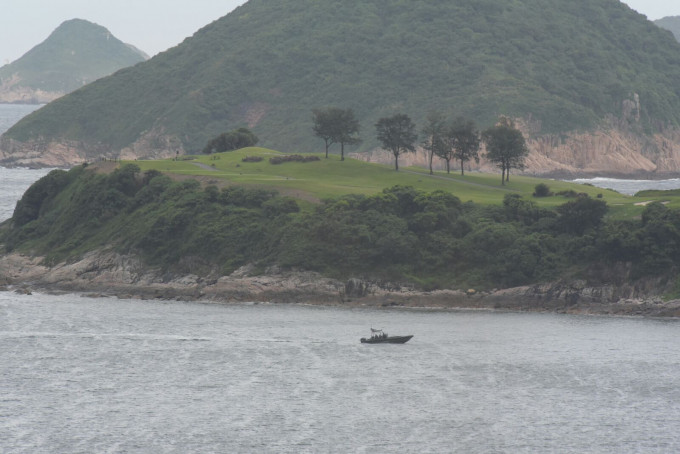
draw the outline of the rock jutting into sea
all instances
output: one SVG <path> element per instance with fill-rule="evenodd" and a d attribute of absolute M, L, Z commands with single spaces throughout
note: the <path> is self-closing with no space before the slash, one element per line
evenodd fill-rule
<path fill-rule="evenodd" d="M 175 275 L 144 266 L 138 258 L 110 252 L 91 252 L 76 262 L 45 266 L 42 257 L 31 257 L 14 253 L 0 257 L 0 290 L 9 290 L 82 293 L 88 296 L 115 296 L 124 298 L 182 300 L 227 303 L 250 302 L 329 305 L 352 307 L 356 306 L 401 308 L 463 309 L 522 311 L 629 316 L 680 317 L 680 300 L 665 301 L 657 295 L 661 293 L 654 282 L 618 285 L 591 286 L 585 281 L 557 282 L 490 291 L 460 290 L 445 290 L 423 291 L 408 285 L 353 279 L 342 281 L 325 277 L 317 273 L 298 271 L 283 271 L 276 267 L 268 268 L 264 274 L 255 274 L 253 266 L 245 266 L 226 276 L 202 277 L 195 275 Z"/>

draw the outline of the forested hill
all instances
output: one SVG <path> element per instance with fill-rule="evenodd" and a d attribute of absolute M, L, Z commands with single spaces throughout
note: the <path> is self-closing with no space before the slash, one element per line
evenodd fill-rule
<path fill-rule="evenodd" d="M 148 57 L 142 52 L 114 37 L 106 28 L 82 19 L 73 19 L 63 23 L 45 40 L 13 63 L 0 67 L 0 102 L 46 102 L 76 89 L 99 78 L 109 75 L 121 68 L 144 61 Z"/>
<path fill-rule="evenodd" d="M 134 151 L 173 148 L 172 152 L 199 152 L 209 139 L 222 132 L 245 126 L 252 128 L 264 145 L 285 151 L 317 151 L 321 145 L 311 132 L 311 109 L 328 106 L 353 108 L 361 124 L 364 151 L 376 146 L 373 124 L 381 117 L 404 111 L 420 125 L 427 112 L 434 109 L 471 118 L 485 128 L 502 114 L 531 119 L 535 134 L 591 129 L 607 116 L 622 117 L 622 102 L 640 97 L 639 127 L 648 133 L 660 127 L 680 125 L 680 45 L 667 33 L 617 0 L 365 0 L 358 2 L 323 0 L 252 0 L 204 28 L 180 45 L 145 62 L 87 86 L 30 115 L 5 134 L 4 151 L 10 138 L 14 147 L 42 138 L 36 149 L 58 141 L 99 150 L 117 150 L 135 144 Z"/>

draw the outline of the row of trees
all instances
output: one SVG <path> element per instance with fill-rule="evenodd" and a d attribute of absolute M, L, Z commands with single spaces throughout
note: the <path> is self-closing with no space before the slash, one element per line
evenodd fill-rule
<path fill-rule="evenodd" d="M 361 141 L 358 136 L 360 126 L 358 121 L 355 117 L 352 109 L 343 109 L 332 107 L 324 110 L 313 110 L 313 130 L 316 136 L 324 140 L 326 158 L 328 158 L 329 149 L 332 144 L 338 143 L 341 147 L 341 160 L 344 160 L 344 149 L 345 145 L 359 145 Z"/>
<path fill-rule="evenodd" d="M 460 161 L 461 175 L 464 175 L 464 164 L 473 159 L 479 163 L 480 135 L 473 121 L 460 117 L 456 118 L 452 123 L 448 124 L 445 116 L 441 112 L 433 111 L 427 116 L 425 125 L 422 130 L 424 138 L 421 144 L 428 153 L 430 174 L 433 173 L 432 165 L 433 157 L 438 156 L 446 162 L 447 173 L 450 173 L 451 160 Z"/>
<path fill-rule="evenodd" d="M 522 134 L 510 119 L 502 117 L 496 125 L 480 132 L 473 121 L 459 116 L 449 123 L 443 113 L 432 111 L 427 117 L 421 132 L 422 138 L 421 145 L 428 153 L 430 174 L 434 173 L 432 166 L 434 155 L 446 161 L 447 173 L 450 173 L 451 161 L 458 161 L 463 176 L 465 164 L 474 159 L 478 164 L 480 157 L 479 153 L 482 141 L 486 146 L 486 158 L 497 165 L 501 170 L 503 184 L 509 180 L 510 169 L 524 169 L 524 160 L 528 153 L 526 142 Z M 316 136 L 324 140 L 327 157 L 331 145 L 338 143 L 341 147 L 341 160 L 344 160 L 344 146 L 361 144 L 359 136 L 359 123 L 355 117 L 352 109 L 343 109 L 333 107 L 325 109 L 313 109 L 313 130 Z M 410 152 L 415 152 L 418 135 L 415 124 L 408 115 L 402 113 L 379 119 L 375 125 L 377 138 L 385 150 L 389 150 L 395 158 L 395 169 L 399 171 L 399 157 Z"/>

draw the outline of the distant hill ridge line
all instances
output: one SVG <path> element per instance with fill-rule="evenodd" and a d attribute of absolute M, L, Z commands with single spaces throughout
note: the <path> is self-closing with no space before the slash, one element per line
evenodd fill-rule
<path fill-rule="evenodd" d="M 455 2 L 405 2 L 398 0 L 367 0 L 363 2 L 338 2 L 311 0 L 250 0 L 224 17 L 199 30 L 192 38 L 144 63 L 117 72 L 51 104 L 9 129 L 0 142 L 1 162 L 43 165 L 50 160 L 90 160 L 99 157 L 160 157 L 200 151 L 209 139 L 223 132 L 246 126 L 252 128 L 264 146 L 287 152 L 318 151 L 321 145 L 311 132 L 311 109 L 332 106 L 352 108 L 361 124 L 362 145 L 355 151 L 372 153 L 377 147 L 373 126 L 380 117 L 406 112 L 420 126 L 428 112 L 437 108 L 450 116 L 461 115 L 474 119 L 481 128 L 488 127 L 502 114 L 518 119 L 531 143 L 530 172 L 583 172 L 616 171 L 675 172 L 680 170 L 680 143 L 676 132 L 680 126 L 680 45 L 670 35 L 618 0 L 514 0 L 459 0 Z"/>
<path fill-rule="evenodd" d="M 46 103 L 58 98 L 102 77 L 109 75 L 120 69 L 147 60 L 148 56 L 134 46 L 120 41 L 106 28 L 82 19 L 72 19 L 64 22 L 52 32 L 46 40 L 34 47 L 17 60 L 0 68 L 0 102 L 33 104 Z"/>
<path fill-rule="evenodd" d="M 655 24 L 660 27 L 670 31 L 679 42 L 680 40 L 680 16 L 668 16 L 654 21 Z"/>

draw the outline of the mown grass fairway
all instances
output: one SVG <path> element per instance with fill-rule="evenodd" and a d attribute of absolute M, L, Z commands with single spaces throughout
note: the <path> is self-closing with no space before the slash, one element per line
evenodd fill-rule
<path fill-rule="evenodd" d="M 318 153 L 320 160 L 306 163 L 292 162 L 274 165 L 269 162 L 269 157 L 284 156 L 279 152 L 262 148 L 253 147 L 236 151 L 195 157 L 190 160 L 135 161 L 143 171 L 153 169 L 172 174 L 197 176 L 228 184 L 267 187 L 307 200 L 317 200 L 355 193 L 364 194 L 374 194 L 394 185 L 409 185 L 428 192 L 439 189 L 452 193 L 465 202 L 470 200 L 482 204 L 500 204 L 507 193 L 516 193 L 544 207 L 558 206 L 569 200 L 563 196 L 536 198 L 532 197 L 536 184 L 546 183 L 554 193 L 571 190 L 580 193 L 586 193 L 592 197 L 600 197 L 610 205 L 610 217 L 627 218 L 639 215 L 644 207 L 641 203 L 652 201 L 667 201 L 671 207 L 680 207 L 680 198 L 657 192 L 644 197 L 632 197 L 610 190 L 568 182 L 513 175 L 507 185 L 501 185 L 499 174 L 468 173 L 464 176 L 454 172 L 450 174 L 441 171 L 429 176 L 427 169 L 412 167 L 401 169 L 398 173 L 392 166 L 364 162 L 348 158 L 344 162 L 335 154 L 326 159 Z M 264 158 L 259 162 L 242 162 L 246 156 Z"/>

